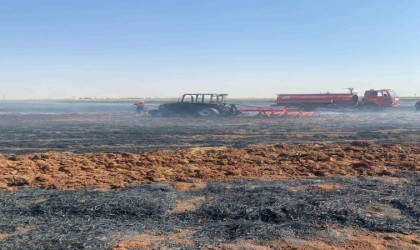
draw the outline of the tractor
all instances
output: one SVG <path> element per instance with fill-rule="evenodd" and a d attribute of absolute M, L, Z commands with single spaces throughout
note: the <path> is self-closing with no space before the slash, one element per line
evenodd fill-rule
<path fill-rule="evenodd" d="M 240 113 L 236 106 L 233 104 L 229 104 L 225 102 L 226 100 L 227 94 L 207 94 L 199 93 L 195 94 L 185 94 L 180 98 L 178 102 L 161 104 L 158 109 L 148 111 L 151 116 L 171 116 L 175 115 L 192 116 L 205 117 L 228 116 L 234 116 Z"/>

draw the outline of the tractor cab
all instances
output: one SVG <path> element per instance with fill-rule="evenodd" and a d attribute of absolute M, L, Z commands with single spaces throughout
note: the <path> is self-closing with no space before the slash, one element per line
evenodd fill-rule
<path fill-rule="evenodd" d="M 179 102 L 184 103 L 200 103 L 204 104 L 205 103 L 224 103 L 226 99 L 227 95 L 228 94 L 184 94 L 181 98 Z"/>
<path fill-rule="evenodd" d="M 389 89 L 385 89 L 377 90 L 372 89 L 366 91 L 363 100 L 364 105 L 367 105 L 381 107 L 389 107 L 398 106 L 399 104 L 399 100 L 398 96 L 395 91 Z"/>

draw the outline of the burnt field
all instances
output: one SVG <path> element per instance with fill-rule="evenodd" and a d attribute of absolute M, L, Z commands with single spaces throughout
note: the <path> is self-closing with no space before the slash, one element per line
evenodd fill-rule
<path fill-rule="evenodd" d="M 13 192 L 1 191 L 0 202 L 0 217 L 3 222 L 0 227 L 2 249 L 188 249 L 332 249 L 386 249 L 418 249 L 420 245 L 420 235 L 419 209 L 420 204 L 419 175 L 406 173 L 391 181 L 384 179 L 345 177 L 302 179 L 293 179 L 281 181 L 233 181 L 213 182 L 185 190 L 165 184 L 142 185 L 115 191 L 94 191 L 88 190 L 70 191 L 26 189 Z"/>
<path fill-rule="evenodd" d="M 44 151 L 100 152 L 130 152 L 134 153 L 159 149 L 169 149 L 212 146 L 223 146 L 242 147 L 252 144 L 271 144 L 281 142 L 303 143 L 308 142 L 338 142 L 342 143 L 357 140 L 368 140 L 380 143 L 420 143 L 420 114 L 411 110 L 400 112 L 394 110 L 377 113 L 351 112 L 341 113 L 319 112 L 310 117 L 292 118 L 274 118 L 238 117 L 216 118 L 168 117 L 157 118 L 137 116 L 126 111 L 118 112 L 63 113 L 47 114 L 43 113 L 27 114 L 4 114 L 0 116 L 0 153 L 24 153 Z"/>
<path fill-rule="evenodd" d="M 320 111 L 309 117 L 271 118 L 258 118 L 250 116 L 223 118 L 168 117 L 157 118 L 140 116 L 127 112 L 127 104 L 56 104 L 21 103 L 0 107 L 0 249 L 107 249 L 114 250 L 147 249 L 210 249 L 214 250 L 265 249 L 420 249 L 420 114 L 408 107 L 376 113 Z"/>

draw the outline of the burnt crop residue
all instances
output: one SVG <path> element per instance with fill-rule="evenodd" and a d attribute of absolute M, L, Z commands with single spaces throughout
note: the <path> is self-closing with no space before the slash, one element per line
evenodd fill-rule
<path fill-rule="evenodd" d="M 368 140 L 378 143 L 396 143 L 407 144 L 420 142 L 420 115 L 415 112 L 401 113 L 396 111 L 392 112 L 366 113 L 361 112 L 349 113 L 318 113 L 311 117 L 291 118 L 277 118 L 269 119 L 250 117 L 201 118 L 193 117 L 141 117 L 119 113 L 97 113 L 33 114 L 20 115 L 16 114 L 9 114 L 0 116 L 0 153 L 13 153 L 17 154 L 50 151 L 93 152 L 125 152 L 136 153 L 161 149 L 169 149 L 216 146 L 243 147 L 252 144 L 272 144 L 280 142 L 296 143 L 315 142 L 333 142 L 344 143 L 356 140 Z"/>
<path fill-rule="evenodd" d="M 21 189 L 16 191 L 0 191 L 0 244 L 3 249 L 111 249 L 129 249 L 134 244 L 148 246 L 163 244 L 167 247 L 177 247 L 181 249 L 197 249 L 243 240 L 268 243 L 274 241 L 295 239 L 306 240 L 322 238 L 332 244 L 351 244 L 351 236 L 332 232 L 331 227 L 336 230 L 353 229 L 366 231 L 372 234 L 418 234 L 420 226 L 420 191 L 419 187 L 420 175 L 416 173 L 404 173 L 390 181 L 368 177 L 331 177 L 266 181 L 215 181 L 196 189 L 178 190 L 167 184 L 151 184 L 128 187 L 117 191 Z M 194 206 L 179 210 L 177 206 L 193 202 Z M 412 240 L 410 244 L 416 244 L 416 240 Z"/>

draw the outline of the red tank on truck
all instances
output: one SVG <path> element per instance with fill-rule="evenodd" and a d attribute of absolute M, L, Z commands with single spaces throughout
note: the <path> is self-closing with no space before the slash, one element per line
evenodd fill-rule
<path fill-rule="evenodd" d="M 379 109 L 398 106 L 399 104 L 399 98 L 395 91 L 388 89 L 373 90 L 373 89 L 365 91 L 364 96 L 360 97 L 354 92 L 352 88 L 349 87 L 350 93 L 335 93 L 313 94 L 278 94 L 276 104 L 278 106 L 298 108 L 308 111 L 312 111 L 320 107 L 331 108 L 348 108 L 371 109 Z"/>

